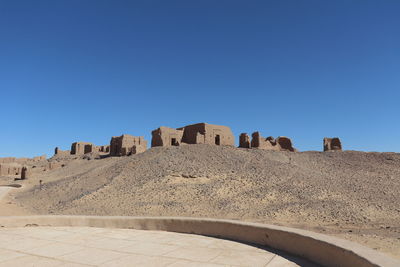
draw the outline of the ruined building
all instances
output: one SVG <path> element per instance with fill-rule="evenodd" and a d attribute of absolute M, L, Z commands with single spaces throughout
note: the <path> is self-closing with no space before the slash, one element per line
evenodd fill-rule
<path fill-rule="evenodd" d="M 109 153 L 110 149 L 110 146 L 108 145 L 103 145 L 105 146 L 100 146 L 96 147 L 98 151 L 98 152 Z"/>
<path fill-rule="evenodd" d="M 239 138 L 239 147 L 244 148 L 255 148 L 268 150 L 281 151 L 289 151 L 293 152 L 297 151 L 293 146 L 291 139 L 287 137 L 279 137 L 275 139 L 275 138 L 271 137 L 271 136 L 266 138 L 261 136 L 259 132 L 254 132 L 252 135 L 251 143 L 249 137 L 247 133 L 242 133 Z"/>
<path fill-rule="evenodd" d="M 60 155 L 64 156 L 72 154 L 71 153 L 71 151 L 69 150 L 62 150 L 57 147 L 55 149 L 55 153 L 53 154 L 57 155 L 61 156 Z"/>
<path fill-rule="evenodd" d="M 143 139 L 145 138 L 142 136 L 138 137 L 126 134 L 124 134 L 124 135 L 112 137 L 110 144 L 109 151 L 110 149 L 110 156 L 124 156 L 128 155 L 141 153 L 147 150 L 147 141 Z"/>
<path fill-rule="evenodd" d="M 80 155 L 93 152 L 93 147 L 95 146 L 91 143 L 85 142 L 74 142 L 71 146 L 71 154 L 76 155 Z"/>
<path fill-rule="evenodd" d="M 152 136 L 151 147 L 162 146 L 179 146 L 181 143 L 182 138 L 183 134 L 183 130 L 179 130 L 167 127 L 161 127 L 153 131 L 152 132 Z"/>
<path fill-rule="evenodd" d="M 326 138 L 326 136 L 323 140 L 323 147 L 324 151 L 342 151 L 342 145 L 340 139 L 336 137 L 332 138 Z"/>
<path fill-rule="evenodd" d="M 175 129 L 166 127 L 161 127 L 153 131 L 152 132 L 152 147 L 159 146 L 177 146 L 183 144 L 201 144 L 224 145 L 234 146 L 234 137 L 229 127 L 204 123 L 199 123 Z"/>
<path fill-rule="evenodd" d="M 240 133 L 239 140 L 239 147 L 246 148 L 251 148 L 251 145 L 250 138 L 247 133 L 242 133 L 241 135 Z"/>
<path fill-rule="evenodd" d="M 0 176 L 10 176 L 21 175 L 22 167 L 22 165 L 14 162 L 10 163 L 0 163 Z"/>
<path fill-rule="evenodd" d="M 182 139 L 182 142 L 189 144 L 206 144 L 225 145 L 234 146 L 234 137 L 232 132 L 229 127 L 204 123 L 199 123 L 197 124 L 189 125 L 178 129 L 183 129 L 184 131 Z"/>

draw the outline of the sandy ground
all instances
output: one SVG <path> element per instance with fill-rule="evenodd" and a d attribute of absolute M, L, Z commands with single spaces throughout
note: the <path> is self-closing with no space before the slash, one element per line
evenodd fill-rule
<path fill-rule="evenodd" d="M 50 160 L 64 162 L 66 167 L 41 173 L 30 179 L 19 183 L 25 186 L 20 189 L 14 189 L 0 203 L 0 215 L 45 214 L 123 215 L 140 216 L 187 216 L 235 219 L 289 226 L 306 229 L 351 240 L 373 248 L 400 259 L 400 171 L 400 153 L 371 153 L 350 151 L 338 152 L 280 152 L 200 145 L 169 148 L 153 148 L 144 153 L 128 157 L 100 159 L 95 155 L 78 158 L 54 158 Z M 0 177 L 0 184 L 11 183 Z M 39 180 L 43 180 L 43 186 L 39 187 Z"/>
<path fill-rule="evenodd" d="M 15 202 L 14 198 L 19 189 L 16 189 L 12 187 L 4 186 L 0 186 L 0 216 L 14 216 L 29 215 L 33 213 L 23 207 L 19 204 Z"/>

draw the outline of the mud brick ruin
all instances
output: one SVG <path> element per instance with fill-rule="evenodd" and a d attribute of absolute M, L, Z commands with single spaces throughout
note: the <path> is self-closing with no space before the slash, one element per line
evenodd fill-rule
<path fill-rule="evenodd" d="M 61 155 L 65 156 L 66 155 L 70 155 L 71 153 L 71 151 L 69 150 L 62 150 L 57 147 L 56 146 L 54 154 L 57 155 Z"/>
<path fill-rule="evenodd" d="M 138 137 L 126 134 L 124 134 L 124 135 L 112 137 L 110 144 L 110 156 L 123 156 L 135 154 L 144 152 L 147 148 L 147 141 L 143 139 L 145 138 L 142 136 Z"/>
<path fill-rule="evenodd" d="M 204 123 L 199 123 L 175 129 L 166 127 L 161 127 L 153 131 L 152 132 L 152 147 L 161 146 L 167 147 L 168 146 L 178 146 L 184 144 L 202 144 L 223 145 L 234 146 L 234 137 L 232 132 L 229 127 Z"/>
<path fill-rule="evenodd" d="M 151 147 L 162 146 L 166 147 L 171 146 L 179 146 L 181 143 L 183 134 L 183 130 L 174 129 L 172 128 L 161 126 L 161 127 L 153 131 L 152 130 L 152 134 Z"/>
<path fill-rule="evenodd" d="M 252 135 L 251 143 L 249 137 L 246 133 L 242 133 L 239 138 L 239 147 L 244 148 L 255 148 L 268 150 L 281 151 L 289 151 L 293 152 L 297 151 L 293 146 L 291 139 L 287 137 L 279 137 L 275 139 L 275 138 L 271 137 L 271 136 L 266 138 L 261 136 L 259 132 L 254 132 Z"/>
<path fill-rule="evenodd" d="M 32 158 L 20 158 L 10 157 L 0 158 L 0 176 L 12 177 L 19 176 L 22 180 L 30 176 L 33 170 L 37 171 L 43 171 L 48 169 L 44 166 L 47 164 L 46 154 L 41 156 L 37 156 Z"/>
<path fill-rule="evenodd" d="M 108 145 L 104 145 L 106 146 L 98 146 L 97 149 L 98 147 L 98 152 L 109 153 L 110 151 L 110 146 Z"/>
<path fill-rule="evenodd" d="M 239 140 L 239 147 L 246 148 L 251 148 L 251 143 L 250 138 L 247 133 L 242 133 L 241 135 L 240 133 Z"/>
<path fill-rule="evenodd" d="M 26 179 L 31 178 L 32 170 L 27 167 L 23 166 L 25 167 L 22 167 L 21 172 L 21 179 Z"/>
<path fill-rule="evenodd" d="M 85 154 L 90 153 L 93 151 L 94 146 L 92 143 L 84 142 L 74 142 L 71 146 L 71 154 L 74 155 L 81 155 Z"/>
<path fill-rule="evenodd" d="M 204 144 L 226 146 L 235 146 L 235 140 L 232 132 L 230 128 L 226 126 L 216 125 L 205 123 L 197 123 L 178 128 L 171 128 L 162 126 L 152 131 L 151 147 L 163 147 L 178 146 L 192 144 Z M 55 156 L 82 155 L 89 153 L 99 153 L 103 155 L 116 156 L 126 156 L 141 153 L 147 150 L 147 142 L 143 136 L 133 136 L 128 134 L 124 134 L 120 136 L 115 136 L 111 138 L 110 145 L 105 145 L 97 146 L 92 143 L 86 142 L 74 142 L 71 146 L 71 150 L 60 150 L 57 146 L 55 149 Z M 270 137 L 262 137 L 258 131 L 252 133 L 251 139 L 247 133 L 240 134 L 239 139 L 239 148 L 253 148 L 277 151 L 288 151 L 295 152 L 298 150 L 294 147 L 290 138 L 282 136 L 276 138 Z M 324 151 L 338 150 L 342 150 L 341 142 L 339 138 L 324 138 Z M 0 163 L 16 162 L 15 158 L 0 158 Z M 46 158 L 44 155 L 30 160 L 36 160 L 40 161 Z M 48 169 L 53 169 L 59 167 L 49 165 Z"/>
<path fill-rule="evenodd" d="M 336 137 L 332 138 L 327 138 L 326 136 L 323 140 L 323 147 L 324 151 L 342 151 L 342 145 L 340 139 Z"/>
<path fill-rule="evenodd" d="M 22 165 L 18 163 L 12 162 L 8 163 L 0 163 L 0 176 L 10 176 L 21 175 L 22 167 Z"/>

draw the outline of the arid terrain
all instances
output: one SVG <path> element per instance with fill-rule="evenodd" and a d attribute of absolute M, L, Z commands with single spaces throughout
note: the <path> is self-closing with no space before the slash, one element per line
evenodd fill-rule
<path fill-rule="evenodd" d="M 53 157 L 50 161 L 61 161 L 65 166 L 33 177 L 25 181 L 14 182 L 11 178 L 0 178 L 0 184 L 22 183 L 23 188 L 14 188 L 0 203 L 0 215 L 45 214 L 123 215 L 154 216 L 183 216 L 225 218 L 290 226 L 307 229 L 355 241 L 400 259 L 400 153 L 372 153 L 351 151 L 335 152 L 285 152 L 204 145 L 184 145 L 179 147 L 153 148 L 143 153 L 125 157 L 101 157 L 97 154 L 78 156 Z"/>

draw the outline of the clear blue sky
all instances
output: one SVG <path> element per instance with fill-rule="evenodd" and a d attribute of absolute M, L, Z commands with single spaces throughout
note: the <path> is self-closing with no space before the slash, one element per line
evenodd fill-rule
<path fill-rule="evenodd" d="M 160 126 L 176 127 L 199 122 L 205 122 L 230 126 L 236 137 L 242 132 L 260 131 L 265 136 L 290 136 L 299 150 L 321 150 L 323 136 L 340 136 L 345 149 L 373 151 L 400 151 L 400 0 L 273 1 L 186 1 L 122 1 L 80 0 L 38 1 L 0 0 L 0 85 L 1 99 L 0 156 L 32 156 L 45 153 L 51 156 L 55 145 L 67 150 L 73 141 L 89 141 L 98 145 L 107 144 L 112 136 L 125 133 L 145 136 L 150 143 L 152 130 Z"/>

